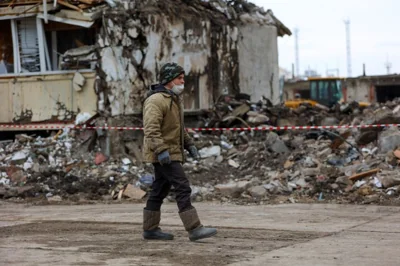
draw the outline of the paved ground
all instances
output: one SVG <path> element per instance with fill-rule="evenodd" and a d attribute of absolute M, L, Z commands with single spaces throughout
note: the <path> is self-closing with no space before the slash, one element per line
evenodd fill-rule
<path fill-rule="evenodd" d="M 299 265 L 350 265 L 354 266 L 383 265 L 400 265 L 400 208 L 391 207 L 299 204 L 264 206 L 242 206 L 207 204 L 196 204 L 204 224 L 216 226 L 220 232 L 216 237 L 197 243 L 190 242 L 182 227 L 174 204 L 164 205 L 163 229 L 174 233 L 176 237 L 175 241 L 163 242 L 149 242 L 141 239 L 142 205 L 128 204 L 69 206 L 30 206 L 0 203 L 0 265 L 276 265 L 280 266 Z"/>

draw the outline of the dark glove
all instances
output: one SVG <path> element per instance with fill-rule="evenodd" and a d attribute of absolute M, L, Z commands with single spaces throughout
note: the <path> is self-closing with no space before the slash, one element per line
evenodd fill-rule
<path fill-rule="evenodd" d="M 193 145 L 191 146 L 189 146 L 188 149 L 190 156 L 195 159 L 199 159 L 200 158 L 200 154 L 198 152 L 197 148 Z"/>
<path fill-rule="evenodd" d="M 164 151 L 159 154 L 158 155 L 158 161 L 159 161 L 161 165 L 169 165 L 171 163 L 171 159 L 168 151 L 166 150 Z"/>

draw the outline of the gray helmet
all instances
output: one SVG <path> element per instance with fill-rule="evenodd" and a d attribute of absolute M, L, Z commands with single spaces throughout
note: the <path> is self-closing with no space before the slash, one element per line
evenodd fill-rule
<path fill-rule="evenodd" d="M 161 67 L 160 74 L 159 78 L 160 84 L 164 85 L 168 83 L 173 80 L 180 75 L 185 73 L 184 69 L 182 67 L 175 63 L 166 63 Z"/>

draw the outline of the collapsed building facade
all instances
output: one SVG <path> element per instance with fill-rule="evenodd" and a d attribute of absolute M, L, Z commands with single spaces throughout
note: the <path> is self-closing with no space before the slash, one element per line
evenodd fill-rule
<path fill-rule="evenodd" d="M 78 113 L 88 113 L 92 116 L 99 115 L 109 124 L 121 117 L 139 114 L 142 109 L 142 104 L 149 86 L 157 81 L 158 72 L 162 64 L 171 61 L 181 64 L 186 72 L 186 89 L 184 95 L 184 105 L 186 112 L 211 108 L 221 95 L 249 94 L 253 101 L 265 96 L 274 103 L 279 103 L 279 74 L 277 37 L 292 34 L 269 10 L 265 11 L 245 1 L 186 1 L 182 0 L 152 1 L 113 1 L 109 0 L 61 1 L 2 1 L 0 3 L 0 25 L 2 29 L 0 36 L 0 123 L 72 122 Z"/>

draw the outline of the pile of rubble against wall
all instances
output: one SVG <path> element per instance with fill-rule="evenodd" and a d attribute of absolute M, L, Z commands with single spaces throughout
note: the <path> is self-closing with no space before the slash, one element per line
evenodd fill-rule
<path fill-rule="evenodd" d="M 198 127 L 243 127 L 296 126 L 327 126 L 349 124 L 353 125 L 360 122 L 356 118 L 362 113 L 364 108 L 360 107 L 357 102 L 339 104 L 330 108 L 318 104 L 314 106 L 303 104 L 294 109 L 286 107 L 283 104 L 273 105 L 270 100 L 264 97 L 259 102 L 251 102 L 248 94 L 239 94 L 235 96 L 231 95 L 225 95 L 220 97 L 212 109 L 206 110 L 199 116 L 199 120 Z M 377 107 L 373 106 L 367 110 L 372 110 Z"/>
<path fill-rule="evenodd" d="M 296 202 L 310 201 L 399 204 L 400 177 L 399 173 L 400 151 L 400 131 L 396 128 L 379 128 L 369 132 L 356 129 L 346 129 L 335 131 L 294 131 L 272 132 L 268 131 L 246 132 L 221 132 L 203 133 L 189 132 L 195 140 L 201 156 L 200 161 L 194 161 L 189 158 L 184 167 L 192 184 L 192 195 L 194 201 L 215 200 L 243 202 L 274 202 L 274 200 Z M 141 163 L 140 144 L 132 142 L 126 148 L 130 151 L 118 157 L 108 157 L 100 151 L 98 139 L 104 136 L 104 132 L 86 130 L 62 131 L 48 138 L 20 135 L 14 140 L 0 142 L 0 196 L 4 199 L 43 199 L 51 201 L 73 200 L 144 200 L 152 182 L 152 166 Z M 390 124 L 400 119 L 400 101 L 395 101 L 384 105 L 376 105 L 366 109 L 353 119 L 353 123 L 366 123 L 386 120 Z M 374 138 L 367 139 L 365 135 L 371 136 L 374 132 Z M 173 191 L 168 199 L 173 200 Z M 356 143 L 364 140 L 362 145 Z"/>

